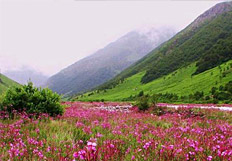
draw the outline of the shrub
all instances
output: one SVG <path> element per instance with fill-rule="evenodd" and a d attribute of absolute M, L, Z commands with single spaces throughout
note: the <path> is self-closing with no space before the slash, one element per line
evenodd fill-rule
<path fill-rule="evenodd" d="M 151 102 L 153 106 L 157 106 L 156 105 L 158 101 L 158 95 L 154 94 L 151 96 Z"/>
<path fill-rule="evenodd" d="M 5 95 L 0 95 L 0 105 L 2 103 L 4 96 Z"/>
<path fill-rule="evenodd" d="M 203 98 L 204 97 L 204 93 L 202 92 L 196 91 L 198 92 L 195 92 L 193 96 L 195 100 L 199 100 Z"/>
<path fill-rule="evenodd" d="M 138 97 L 140 97 L 144 96 L 144 92 L 142 91 L 140 91 L 138 95 Z"/>
<path fill-rule="evenodd" d="M 3 103 L 3 97 L 4 99 L 3 95 L 0 95 L 0 109 L 3 108 L 2 101 Z"/>
<path fill-rule="evenodd" d="M 139 97 L 139 99 L 138 99 L 136 104 L 138 107 L 140 111 L 144 111 L 149 109 L 149 102 L 148 104 L 149 99 L 145 96 L 141 96 L 143 97 Z"/>
<path fill-rule="evenodd" d="M 4 110 L 7 110 L 11 114 L 13 110 L 20 111 L 24 111 L 28 113 L 46 113 L 50 115 L 51 116 L 61 115 L 63 112 L 63 108 L 61 104 L 60 103 L 60 97 L 57 93 L 53 93 L 50 89 L 47 88 L 43 89 L 34 87 L 32 83 L 30 81 L 28 84 L 21 87 L 15 87 L 11 88 L 7 91 L 3 100 Z"/>
<path fill-rule="evenodd" d="M 210 100 L 210 96 L 206 96 L 205 99 L 206 100 Z"/>

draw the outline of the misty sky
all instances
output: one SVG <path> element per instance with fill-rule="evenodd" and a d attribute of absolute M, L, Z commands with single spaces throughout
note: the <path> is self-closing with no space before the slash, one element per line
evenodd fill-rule
<path fill-rule="evenodd" d="M 7 70 L 20 68 L 22 66 L 28 66 L 40 71 L 48 75 L 52 75 L 67 66 L 103 47 L 131 30 L 143 28 L 162 26 L 171 26 L 179 31 L 185 27 L 195 19 L 199 15 L 220 1 L 89 1 L 67 0 L 0 0 L 0 68 L 2 72 Z"/>

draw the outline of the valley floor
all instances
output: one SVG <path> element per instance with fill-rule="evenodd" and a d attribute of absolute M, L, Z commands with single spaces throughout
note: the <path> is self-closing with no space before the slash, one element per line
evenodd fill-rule
<path fill-rule="evenodd" d="M 37 119 L 25 114 L 15 114 L 13 120 L 9 118 L 7 114 L 1 112 L 0 125 L 0 160 L 85 160 L 89 161 L 100 160 L 108 161 L 113 160 L 134 160 L 138 161 L 147 160 L 232 160 L 232 112 L 226 111 L 220 111 L 215 109 L 183 108 L 176 109 L 163 107 L 164 113 L 159 116 L 155 115 L 154 110 L 150 110 L 146 112 L 139 112 L 136 107 L 132 107 L 129 103 L 73 102 L 66 102 L 66 111 L 63 116 L 52 118 L 44 114 Z"/>

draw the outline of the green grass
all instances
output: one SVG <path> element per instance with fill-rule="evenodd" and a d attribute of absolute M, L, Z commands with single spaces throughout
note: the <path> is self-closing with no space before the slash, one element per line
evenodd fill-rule
<path fill-rule="evenodd" d="M 218 87 L 221 85 L 224 85 L 232 79 L 232 70 L 230 66 L 232 60 L 231 60 L 221 65 L 220 66 L 222 70 L 221 72 L 219 66 L 206 71 L 197 75 L 191 76 L 197 69 L 196 62 L 184 68 L 182 68 L 170 74 L 163 77 L 157 79 L 149 83 L 145 84 L 141 84 L 141 80 L 145 72 L 143 72 L 136 74 L 131 77 L 127 78 L 124 82 L 118 85 L 112 89 L 106 90 L 106 92 L 102 91 L 99 93 L 94 92 L 94 95 L 88 96 L 89 93 L 84 94 L 84 97 L 79 97 L 79 99 L 77 100 L 86 101 L 99 100 L 103 99 L 106 101 L 120 101 L 125 98 L 136 95 L 143 90 L 145 94 L 162 93 L 175 93 L 181 96 L 185 96 L 193 93 L 197 91 L 202 91 L 206 94 L 208 94 L 213 86 Z M 223 73 L 225 68 L 227 75 L 222 78 L 222 72 Z M 229 70 L 226 70 L 228 66 Z"/>
<path fill-rule="evenodd" d="M 203 21 L 199 24 L 198 22 L 192 24 L 198 24 L 197 27 L 191 24 L 168 41 L 156 48 L 144 57 L 123 71 L 115 77 L 96 88 L 97 89 L 109 89 L 116 85 L 120 83 L 120 81 L 130 77 L 141 72 L 145 72 L 142 77 L 141 82 L 146 83 L 150 82 L 181 68 L 191 64 L 195 62 L 199 62 L 197 73 L 200 73 L 217 66 L 222 63 L 232 59 L 231 52 L 232 54 L 232 25 L 231 21 L 232 17 L 232 11 L 222 14 L 218 14 L 213 16 L 214 18 Z M 219 5 L 228 5 L 228 7 L 231 7 L 231 2 L 227 3 L 221 4 Z"/>
<path fill-rule="evenodd" d="M 12 80 L 1 74 L 0 75 L 0 95 L 4 93 L 9 87 L 15 86 L 19 86 L 21 85 L 16 82 Z"/>

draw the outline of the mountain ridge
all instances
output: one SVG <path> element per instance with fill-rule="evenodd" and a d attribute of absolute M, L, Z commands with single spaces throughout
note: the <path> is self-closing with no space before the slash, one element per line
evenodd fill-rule
<path fill-rule="evenodd" d="M 9 70 L 4 72 L 3 74 L 10 78 L 10 79 L 14 80 L 19 83 L 22 84 L 26 84 L 29 82 L 27 81 L 32 81 L 34 85 L 38 87 L 42 86 L 44 82 L 48 79 L 48 76 L 44 75 L 44 74 L 33 69 L 29 67 L 25 67 L 27 66 L 23 67 L 19 68 L 21 69 L 15 70 Z"/>
<path fill-rule="evenodd" d="M 4 91 L 5 93 L 7 89 L 13 86 L 20 86 L 20 84 L 16 82 L 15 81 L 10 79 L 4 75 L 0 73 L 0 95 L 4 93 Z"/>
<path fill-rule="evenodd" d="M 152 88 L 162 89 L 158 85 L 162 81 L 163 92 L 167 91 L 166 87 L 170 88 L 169 92 L 173 90 L 179 94 L 192 94 L 198 90 L 203 91 L 208 93 L 213 86 L 223 85 L 232 79 L 231 70 L 231 66 L 227 66 L 222 70 L 220 66 L 224 63 L 229 62 L 232 58 L 232 2 L 223 2 L 225 3 L 220 3 L 211 8 L 199 16 L 188 26 L 172 38 L 153 50 L 147 55 L 123 71 L 114 78 L 99 86 L 79 100 L 95 100 L 96 98 L 99 100 L 104 99 L 109 101 L 114 100 L 118 97 L 121 101 L 131 96 L 135 96 L 135 92 L 131 89 L 137 89 L 144 90 L 144 93 L 151 94 L 155 92 L 162 92 Z M 187 75 L 179 75 L 179 77 L 184 77 L 184 79 L 178 78 L 167 80 L 166 77 L 171 78 L 181 69 L 188 68 L 191 64 L 191 73 L 187 72 Z M 192 81 L 192 84 L 185 83 L 187 80 Z M 208 81 L 204 79 L 211 79 L 215 77 L 215 80 Z M 183 89 L 189 89 L 190 91 L 180 92 L 185 90 Z M 193 88 L 198 86 L 201 88 Z M 213 74 L 215 71 L 217 74 Z M 202 83 L 201 80 L 205 80 Z M 223 80 L 223 83 L 219 83 Z M 177 91 L 176 87 L 179 87 Z M 149 90 L 155 90 L 152 92 Z M 215 69 L 220 69 L 219 71 Z M 164 82 L 169 82 L 168 84 Z"/>
<path fill-rule="evenodd" d="M 184 29 L 178 33 L 172 38 L 153 50 L 148 54 L 137 62 L 132 65 L 118 75 L 112 79 L 96 88 L 97 89 L 108 89 L 113 87 L 125 79 L 137 73 L 142 71 L 146 71 L 146 73 L 141 81 L 144 83 L 147 83 L 159 77 L 159 76 L 167 74 L 175 70 L 180 67 L 191 63 L 197 60 L 199 56 L 197 56 L 198 52 L 204 52 L 205 49 L 198 48 L 198 46 L 204 46 L 206 49 L 210 44 L 205 45 L 204 43 L 208 41 L 208 40 L 213 41 L 211 37 L 214 37 L 214 39 L 218 39 L 220 32 L 223 34 L 224 30 L 216 33 L 212 32 L 207 34 L 208 31 L 204 28 L 209 28 L 213 31 L 210 27 L 209 23 L 211 23 L 215 20 L 224 21 L 217 17 L 221 17 L 224 18 L 223 14 L 226 12 L 227 16 L 232 9 L 232 2 L 223 2 L 216 5 L 205 12 L 199 16 L 189 25 Z M 187 60 L 184 61 L 180 59 L 176 59 L 182 54 L 182 58 L 193 57 L 191 61 Z M 209 16 L 209 15 L 205 13 L 211 13 L 214 12 L 213 16 Z M 220 26 L 220 23 L 215 22 L 216 27 Z M 170 65 L 172 62 L 172 68 L 168 69 Z M 231 29 L 231 24 L 226 25 Z M 170 60 L 175 60 L 175 61 L 167 63 Z M 226 20 L 230 20 L 230 17 L 227 17 Z M 199 21 L 200 19 L 204 19 L 204 21 Z M 198 33 L 204 33 L 203 36 Z M 204 36 L 204 40 L 200 39 Z M 200 26 L 198 22 L 202 23 Z M 162 66 L 162 69 L 158 69 Z"/>
<path fill-rule="evenodd" d="M 157 39 L 155 43 L 146 35 L 133 31 L 128 33 L 117 40 L 111 43 L 87 57 L 82 59 L 62 70 L 58 73 L 49 78 L 47 84 L 52 90 L 61 94 L 67 94 L 65 95 L 80 93 L 91 89 L 103 83 L 119 73 L 124 69 L 148 53 L 152 49 L 156 46 L 160 44 L 164 41 L 168 39 L 173 35 L 174 35 L 174 31 L 170 30 L 165 34 L 163 34 L 157 30 L 154 29 L 154 33 L 157 34 Z"/>

